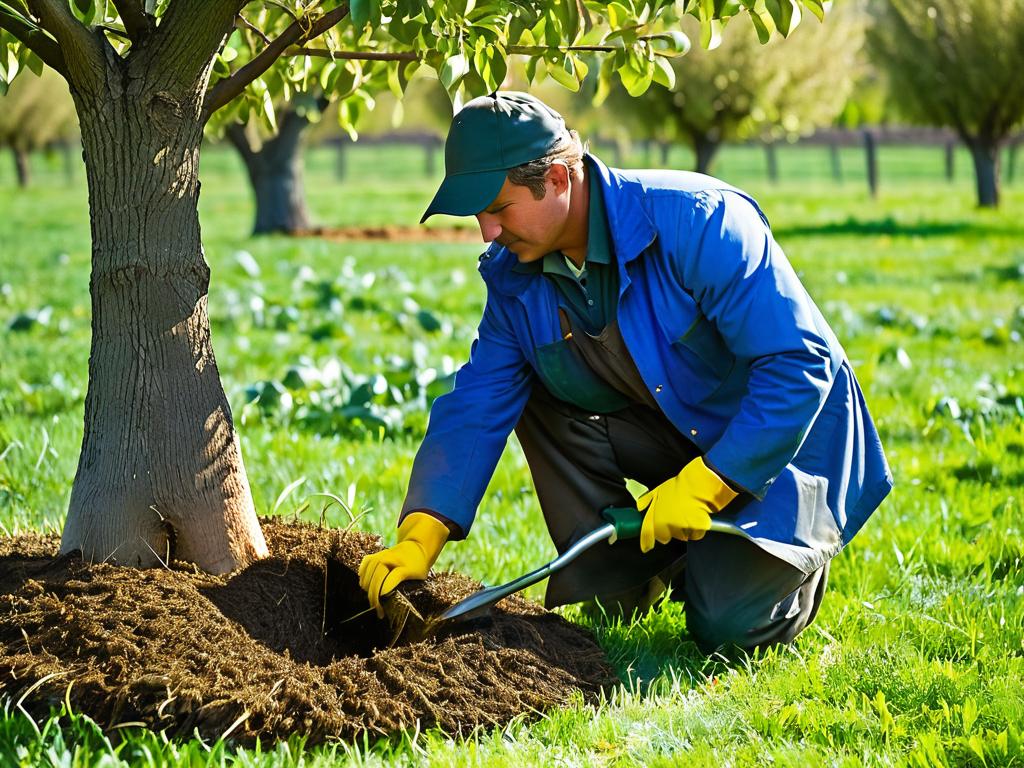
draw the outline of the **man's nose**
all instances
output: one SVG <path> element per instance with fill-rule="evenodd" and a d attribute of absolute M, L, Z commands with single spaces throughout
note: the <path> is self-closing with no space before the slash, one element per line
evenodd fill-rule
<path fill-rule="evenodd" d="M 476 215 L 482 238 L 484 242 L 492 242 L 500 236 L 502 230 L 500 224 L 497 222 L 496 217 L 483 213 Z"/>

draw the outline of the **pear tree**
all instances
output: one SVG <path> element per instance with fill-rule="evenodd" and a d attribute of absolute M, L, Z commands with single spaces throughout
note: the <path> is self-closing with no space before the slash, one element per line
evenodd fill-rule
<path fill-rule="evenodd" d="M 525 56 L 530 79 L 547 78 L 576 89 L 587 73 L 586 54 L 601 54 L 600 82 L 618 79 L 636 95 L 667 76 L 670 58 L 688 47 L 678 25 L 681 12 L 698 17 L 704 37 L 713 38 L 730 19 L 789 32 L 804 11 L 823 14 L 823 0 L 548 0 L 0 0 L 0 83 L 7 84 L 22 70 L 53 69 L 68 82 L 81 130 L 91 229 L 91 343 L 82 445 L 61 544 L 62 552 L 80 551 L 85 559 L 147 567 L 173 556 L 214 574 L 234 570 L 268 553 L 255 510 L 235 428 L 214 355 L 207 302 L 210 271 L 204 256 L 198 212 L 200 151 L 205 128 L 213 118 L 245 122 L 250 115 L 276 127 L 275 100 L 317 85 L 339 104 L 339 121 L 351 129 L 384 88 L 400 94 L 416 69 L 429 66 L 452 95 L 475 96 L 500 86 L 511 56 Z"/>

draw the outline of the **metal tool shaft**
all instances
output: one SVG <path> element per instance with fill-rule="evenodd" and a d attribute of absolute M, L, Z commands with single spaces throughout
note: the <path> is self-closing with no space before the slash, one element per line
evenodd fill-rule
<path fill-rule="evenodd" d="M 501 599 L 536 583 L 565 567 L 581 554 L 599 542 L 605 540 L 611 542 L 616 533 L 615 527 L 611 522 L 590 532 L 575 543 L 557 558 L 535 570 L 505 584 L 483 589 L 450 607 L 439 618 L 440 622 L 456 618 L 466 619 L 485 614 L 492 605 Z M 734 524 L 712 518 L 710 531 L 751 539 L 749 534 Z"/>

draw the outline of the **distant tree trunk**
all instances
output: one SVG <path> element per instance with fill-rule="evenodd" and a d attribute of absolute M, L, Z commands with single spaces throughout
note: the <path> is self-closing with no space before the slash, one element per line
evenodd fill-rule
<path fill-rule="evenodd" d="M 874 134 L 869 130 L 865 129 L 863 133 L 866 161 L 866 174 L 870 194 L 873 198 L 878 196 L 879 182 L 877 147 L 877 143 Z"/>
<path fill-rule="evenodd" d="M 23 189 L 29 186 L 31 176 L 30 172 L 29 153 L 25 149 L 17 147 L 11 147 L 11 149 L 14 161 L 18 186 Z"/>
<path fill-rule="evenodd" d="M 95 77 L 70 84 L 79 117 L 89 194 L 92 241 L 92 339 L 82 447 L 60 551 L 80 550 L 87 560 L 151 567 L 171 556 L 193 562 L 208 573 L 228 572 L 268 553 L 256 516 L 238 440 L 212 348 L 207 306 L 209 270 L 204 258 L 198 213 L 199 159 L 203 125 L 201 104 L 212 60 L 192 85 L 182 85 L 173 73 L 139 56 L 127 65 L 111 54 Z"/>
<path fill-rule="evenodd" d="M 709 174 L 714 160 L 721 145 L 719 141 L 709 139 L 705 136 L 694 136 L 693 140 L 695 155 L 695 170 L 700 173 Z"/>
<path fill-rule="evenodd" d="M 773 184 L 778 182 L 779 177 L 777 153 L 775 143 L 769 142 L 764 145 L 766 162 L 766 169 L 768 180 Z"/>
<path fill-rule="evenodd" d="M 978 204 L 981 207 L 998 208 L 1000 195 L 999 184 L 1000 146 L 998 141 L 984 138 L 972 137 L 967 143 L 974 163 Z"/>
<path fill-rule="evenodd" d="M 234 123 L 227 131 L 228 138 L 242 156 L 253 188 L 256 209 L 253 234 L 281 233 L 295 233 L 310 229 L 310 221 L 305 196 L 303 174 L 302 135 L 309 123 L 308 118 L 289 109 L 280 118 L 278 134 L 263 144 L 258 150 L 254 149 L 242 125 Z"/>

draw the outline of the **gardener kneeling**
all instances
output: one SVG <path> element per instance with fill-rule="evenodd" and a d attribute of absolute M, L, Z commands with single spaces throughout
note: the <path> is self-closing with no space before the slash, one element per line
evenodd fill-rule
<path fill-rule="evenodd" d="M 893 482 L 880 442 L 846 354 L 779 248 L 759 207 L 745 192 L 695 172 L 610 170 L 588 152 L 558 114 L 526 93 L 500 92 L 471 101 L 454 118 L 445 146 L 446 176 L 425 214 L 475 215 L 488 248 L 479 261 L 488 297 L 469 361 L 457 374 L 454 390 L 434 403 L 427 432 L 416 457 L 394 547 L 364 558 L 359 577 L 372 606 L 405 579 L 424 579 L 446 541 L 464 538 L 513 427 L 524 450 L 551 538 L 560 553 L 601 524 L 603 508 L 636 505 L 644 514 L 641 539 L 592 548 L 548 580 L 546 606 L 592 600 L 626 615 L 647 608 L 671 583 L 673 598 L 684 600 L 689 631 L 704 651 L 788 643 L 813 620 L 825 590 L 829 563 L 888 494 Z M 755 541 L 708 532 L 713 514 L 746 530 Z M 634 502 L 625 485 L 628 477 L 651 489 Z"/>

